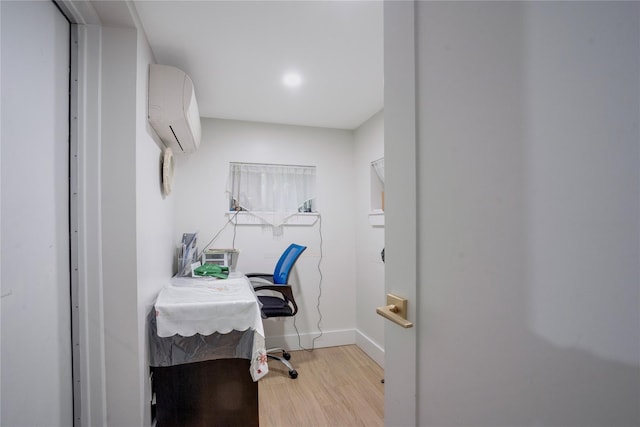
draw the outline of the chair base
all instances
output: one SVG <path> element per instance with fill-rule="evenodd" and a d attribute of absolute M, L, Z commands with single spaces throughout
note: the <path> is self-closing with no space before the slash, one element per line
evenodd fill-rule
<path fill-rule="evenodd" d="M 268 358 L 279 361 L 287 367 L 289 371 L 288 372 L 289 376 L 293 379 L 297 378 L 298 374 L 297 372 L 289 362 L 291 356 L 285 349 L 281 348 L 272 348 L 266 350 L 267 356 Z M 282 352 L 282 357 L 276 356 L 268 353 L 272 353 L 274 352 Z"/>

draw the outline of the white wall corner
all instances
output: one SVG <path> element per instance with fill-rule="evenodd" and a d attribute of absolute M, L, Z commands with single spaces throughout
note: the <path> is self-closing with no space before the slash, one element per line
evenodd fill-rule
<path fill-rule="evenodd" d="M 385 351 L 383 347 L 379 345 L 370 338 L 364 334 L 360 330 L 356 330 L 356 345 L 361 349 L 372 359 L 381 367 L 384 369 L 384 357 Z"/>

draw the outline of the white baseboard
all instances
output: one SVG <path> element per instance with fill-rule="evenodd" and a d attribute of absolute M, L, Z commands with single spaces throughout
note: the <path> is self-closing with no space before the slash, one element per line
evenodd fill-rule
<path fill-rule="evenodd" d="M 353 330 L 344 330 L 324 331 L 321 337 L 314 340 L 318 335 L 318 333 L 302 333 L 299 338 L 297 334 L 274 336 L 266 336 L 266 348 L 283 348 L 292 351 L 305 349 L 330 347 L 355 344 L 360 348 L 380 366 L 384 368 L 384 349 L 364 334 L 359 331 Z"/>
<path fill-rule="evenodd" d="M 380 366 L 384 369 L 384 349 L 360 331 L 356 331 L 356 345 L 366 353 L 370 357 Z"/>
<path fill-rule="evenodd" d="M 276 336 L 269 336 L 265 338 L 267 348 L 281 347 L 292 351 L 305 349 L 329 347 L 345 345 L 351 345 L 356 343 L 356 335 L 355 330 L 335 330 L 333 331 L 323 331 L 323 335 L 318 338 L 319 333 L 301 333 L 299 337 L 295 334 Z"/>

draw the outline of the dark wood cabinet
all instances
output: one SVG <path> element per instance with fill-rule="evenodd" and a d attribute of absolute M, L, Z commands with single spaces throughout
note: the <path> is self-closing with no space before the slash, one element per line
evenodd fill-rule
<path fill-rule="evenodd" d="M 219 359 L 164 367 L 153 367 L 153 389 L 156 398 L 155 411 L 158 427 L 215 427 L 240 426 L 247 427 L 259 425 L 258 399 L 258 383 L 253 381 L 249 372 L 250 361 L 246 359 Z"/>

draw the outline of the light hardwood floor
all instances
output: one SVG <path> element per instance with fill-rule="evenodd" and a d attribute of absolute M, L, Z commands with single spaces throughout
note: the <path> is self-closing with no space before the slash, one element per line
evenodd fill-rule
<path fill-rule="evenodd" d="M 269 360 L 269 373 L 258 382 L 260 427 L 355 426 L 383 426 L 383 369 L 355 345 L 338 347 L 321 348 L 310 351 L 291 351 L 291 362 L 299 374 L 298 379 L 290 379 L 287 368 L 277 361 Z"/>

